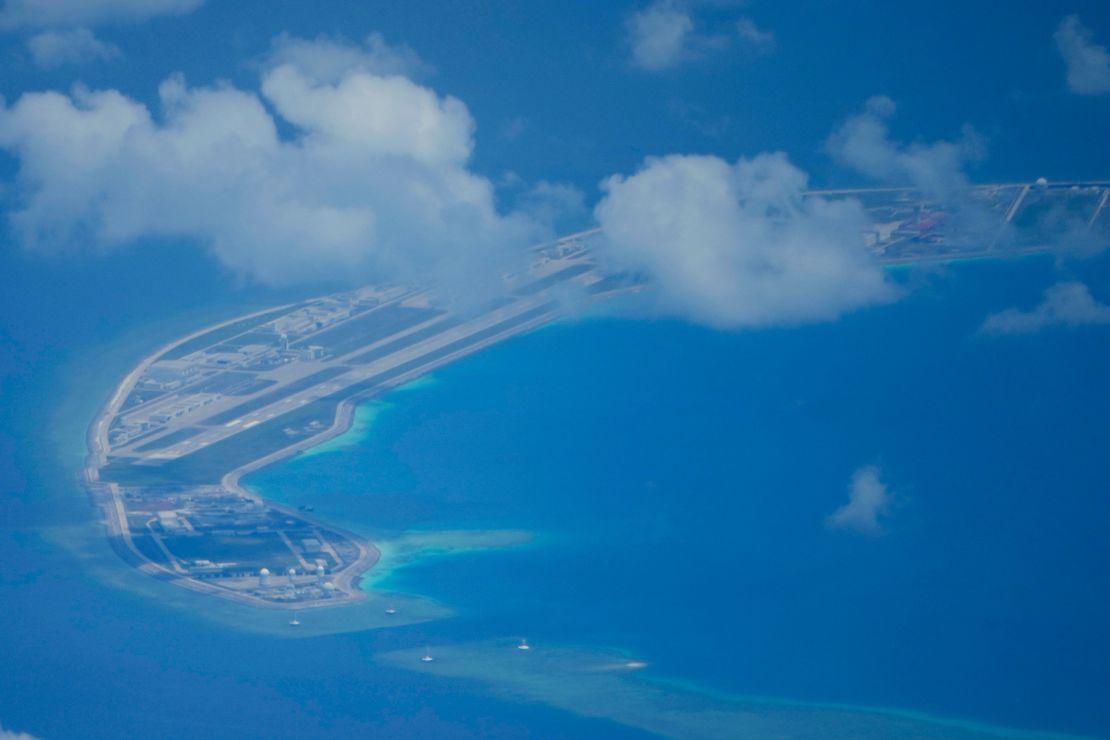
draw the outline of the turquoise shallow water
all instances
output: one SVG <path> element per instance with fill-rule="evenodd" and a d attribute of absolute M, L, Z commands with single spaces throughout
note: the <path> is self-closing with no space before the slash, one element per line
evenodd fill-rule
<path fill-rule="evenodd" d="M 364 408 L 353 434 L 249 477 L 246 483 L 287 502 L 302 503 L 383 543 L 387 557 L 368 587 L 431 597 L 451 616 L 393 629 L 289 639 L 227 626 L 232 620 L 118 567 L 100 537 L 72 473 L 79 461 L 84 424 L 112 375 L 84 375 L 48 440 L 13 412 L 0 445 L 18 446 L 18 467 L 0 470 L 14 495 L 3 499 L 0 640 L 0 724 L 49 737 L 196 737 L 477 736 L 638 737 L 645 731 L 718 735 L 765 720 L 798 736 L 984 737 L 982 724 L 1097 735 L 1110 734 L 1110 667 L 1107 504 L 1108 329 L 1097 327 L 1025 337 L 981 337 L 975 329 L 994 310 L 1033 303 L 1057 275 L 1048 259 L 902 272 L 911 291 L 904 301 L 821 326 L 723 334 L 670 321 L 583 320 L 549 327 L 456 364 Z M 849 477 L 861 465 L 878 465 L 897 500 L 880 538 L 827 530 L 823 521 L 845 500 Z M 46 377 L 8 396 L 12 409 L 55 403 Z M 1105 267 L 1089 263 L 1081 276 L 1097 290 L 1108 283 Z M 439 656 L 430 669 L 417 659 L 427 645 Z M 57 546 L 76 532 L 84 538 L 78 551 Z M 861 712 L 858 707 L 891 707 L 901 714 Z M 514 648 L 526 636 L 535 653 Z M 923 716 L 957 720 L 939 726 Z"/>
<path fill-rule="evenodd" d="M 526 530 L 534 539 L 512 548 L 443 553 L 392 571 L 374 586 L 429 595 L 457 611 L 453 619 L 424 627 L 427 640 L 447 645 L 514 635 L 549 644 L 619 648 L 650 663 L 650 674 L 741 695 L 900 708 L 1020 727 L 1099 733 L 1107 730 L 1110 597 L 1102 574 L 1109 559 L 1106 449 L 1110 398 L 1101 383 L 1110 367 L 1106 328 L 1054 331 L 1031 337 L 985 337 L 976 330 L 987 314 L 1015 304 L 1033 305 L 1052 276 L 1049 259 L 1033 258 L 1011 263 L 982 263 L 906 275 L 914 290 L 905 301 L 822 326 L 735 333 L 712 332 L 676 322 L 583 321 L 550 327 L 438 372 L 434 381 L 368 405 L 363 425 L 333 449 L 291 461 L 250 478 L 250 484 L 282 500 L 307 503 L 387 543 L 414 529 L 433 542 L 438 531 Z M 896 497 L 883 536 L 827 530 L 824 519 L 844 501 L 852 472 L 876 464 Z"/>

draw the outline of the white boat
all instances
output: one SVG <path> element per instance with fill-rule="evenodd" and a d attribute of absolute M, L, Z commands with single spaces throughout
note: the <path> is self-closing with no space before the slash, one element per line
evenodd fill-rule
<path fill-rule="evenodd" d="M 528 643 L 526 639 L 522 639 L 518 645 L 518 649 L 526 651 L 531 649 L 531 647 Z"/>
<path fill-rule="evenodd" d="M 396 614 L 397 611 L 395 607 L 391 604 L 385 610 L 385 614 L 390 615 Z"/>
<path fill-rule="evenodd" d="M 424 656 L 421 659 L 422 662 L 429 663 L 434 661 L 434 659 L 431 655 L 429 649 L 426 649 Z"/>
<path fill-rule="evenodd" d="M 297 626 L 301 624 L 301 623 L 297 616 L 297 612 L 294 612 L 293 616 L 289 623 L 292 626 Z"/>

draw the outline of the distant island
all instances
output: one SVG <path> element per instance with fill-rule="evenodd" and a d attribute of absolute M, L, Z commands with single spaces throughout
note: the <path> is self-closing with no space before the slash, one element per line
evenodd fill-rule
<path fill-rule="evenodd" d="M 550 322 L 561 315 L 565 294 L 596 300 L 643 286 L 637 275 L 607 273 L 591 251 L 597 230 L 571 235 L 532 250 L 532 265 L 525 275 L 508 277 L 504 296 L 468 313 L 446 310 L 424 287 L 395 285 L 372 286 L 253 313 L 191 333 L 153 352 L 126 375 L 89 426 L 84 483 L 115 551 L 137 570 L 179 586 L 260 607 L 293 609 L 352 603 L 366 598 L 358 581 L 380 556 L 373 543 L 314 516 L 310 507 L 293 508 L 260 498 L 239 484 L 242 476 L 348 430 L 355 405 L 483 348 Z M 864 236 L 867 246 L 884 265 L 1019 254 L 1047 250 L 1052 236 L 1039 225 L 1060 224 L 1089 230 L 1103 224 L 1110 183 L 1050 183 L 1039 182 L 975 186 L 966 200 L 997 231 L 985 234 L 973 230 L 958 209 L 906 188 L 814 192 L 825 197 L 854 197 L 868 210 L 872 226 Z"/>

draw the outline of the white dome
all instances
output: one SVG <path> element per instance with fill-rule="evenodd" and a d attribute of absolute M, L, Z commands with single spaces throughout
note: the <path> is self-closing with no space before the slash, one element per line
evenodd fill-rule
<path fill-rule="evenodd" d="M 264 567 L 259 571 L 259 575 L 264 576 L 270 575 L 270 573 L 269 569 Z"/>

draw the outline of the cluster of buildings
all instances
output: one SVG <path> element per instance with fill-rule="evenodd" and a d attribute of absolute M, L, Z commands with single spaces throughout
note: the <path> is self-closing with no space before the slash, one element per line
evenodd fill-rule
<path fill-rule="evenodd" d="M 330 579 L 328 571 L 322 564 L 318 564 L 312 572 L 300 572 L 295 568 L 288 568 L 283 575 L 274 575 L 269 568 L 264 567 L 259 570 L 257 576 L 257 586 L 250 590 L 251 595 L 270 601 L 284 603 L 327 600 L 339 595 L 338 589 Z"/>
<path fill-rule="evenodd" d="M 410 289 L 397 286 L 369 287 L 316 300 L 249 333 L 250 342 L 244 344 L 218 343 L 178 358 L 157 360 L 148 366 L 134 388 L 136 410 L 119 416 L 109 436 L 109 444 L 116 447 L 146 436 L 152 436 L 171 421 L 187 415 L 220 398 L 228 390 L 216 376 L 227 371 L 254 373 L 273 370 L 291 362 L 320 361 L 325 355 L 324 347 L 303 341 L 307 336 L 345 320 L 360 312 L 402 295 Z"/>
<path fill-rule="evenodd" d="M 349 293 L 322 299 L 288 314 L 266 326 L 267 330 L 278 336 L 291 340 L 312 333 L 349 318 L 360 303 L 357 299 L 352 300 Z M 377 297 L 374 301 L 376 306 Z"/>
<path fill-rule="evenodd" d="M 149 412 L 123 421 L 109 432 L 109 441 L 114 447 L 137 438 L 178 418 L 182 417 L 206 406 L 221 397 L 217 394 L 203 393 L 195 393 L 176 398 L 149 410 Z"/>
<path fill-rule="evenodd" d="M 357 549 L 338 535 L 326 533 L 310 523 L 270 507 L 258 500 L 229 493 L 218 486 L 206 486 L 166 495 L 138 488 L 124 490 L 131 533 L 137 543 L 153 553 L 160 553 L 174 571 L 188 577 L 214 582 L 230 590 L 281 603 L 322 600 L 342 595 L 331 581 L 331 574 L 357 555 Z"/>
<path fill-rule="evenodd" d="M 151 413 L 148 418 L 152 424 L 164 424 L 176 418 L 186 415 L 211 403 L 220 397 L 218 394 L 202 393 L 196 393 L 179 398 Z"/>
<path fill-rule="evenodd" d="M 171 392 L 179 389 L 216 371 L 248 367 L 281 351 L 277 344 L 251 343 L 234 349 L 223 347 L 197 351 L 179 359 L 159 360 L 149 365 L 135 387 L 138 392 L 148 391 Z"/>
<path fill-rule="evenodd" d="M 149 366 L 140 381 L 140 387 L 163 391 L 174 390 L 184 385 L 197 377 L 200 371 L 200 364 L 190 359 L 180 360 L 161 360 Z"/>
<path fill-rule="evenodd" d="M 552 261 L 572 259 L 587 252 L 589 247 L 589 242 L 599 234 L 600 230 L 594 230 L 561 238 L 551 243 L 543 245 L 535 250 L 536 259 L 532 266 L 533 271 L 540 268 Z"/>
<path fill-rule="evenodd" d="M 266 343 L 254 343 L 243 345 L 233 349 L 229 348 L 213 348 L 191 354 L 186 359 L 193 362 L 199 367 L 226 369 L 248 367 L 275 354 L 278 349 L 275 345 Z"/>

